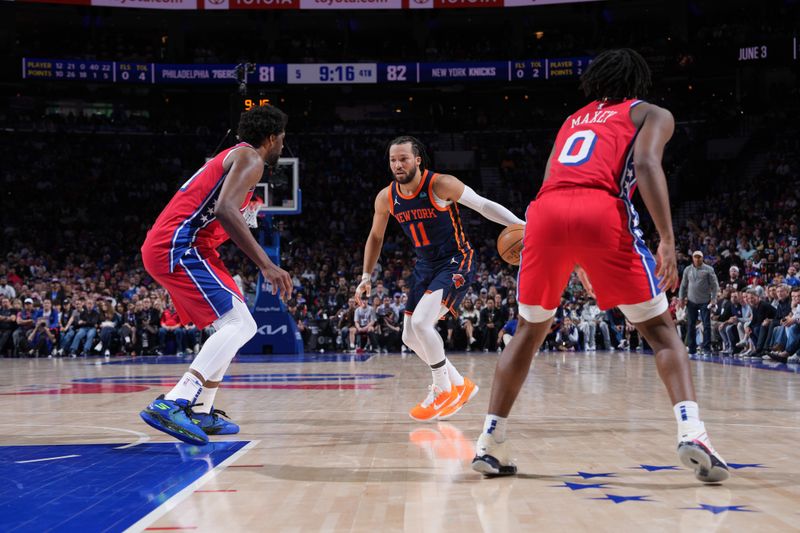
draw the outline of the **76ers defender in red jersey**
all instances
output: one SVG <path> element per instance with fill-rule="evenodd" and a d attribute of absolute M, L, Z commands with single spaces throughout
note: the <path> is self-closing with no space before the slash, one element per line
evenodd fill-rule
<path fill-rule="evenodd" d="M 676 288 L 678 283 L 674 238 L 666 182 L 661 163 L 664 148 L 672 135 L 675 123 L 669 111 L 640 100 L 650 86 L 650 71 L 644 59 L 632 49 L 618 49 L 599 54 L 582 77 L 582 89 L 593 101 L 567 118 L 557 136 L 545 172 L 545 180 L 538 195 L 528 208 L 518 286 L 519 320 L 518 330 L 497 363 L 489 409 L 472 468 L 487 475 L 513 475 L 517 468 L 510 462 L 505 439 L 506 419 L 527 375 L 534 355 L 543 342 L 572 270 L 579 265 L 586 271 L 601 308 L 619 307 L 654 349 L 658 372 L 668 390 L 678 424 L 678 455 L 702 482 L 718 482 L 728 478 L 728 467 L 712 446 L 699 417 L 687 353 L 670 315 L 663 290 Z M 631 198 L 637 185 L 661 239 L 655 259 L 644 243 Z"/>
<path fill-rule="evenodd" d="M 213 408 L 216 393 L 230 362 L 237 352 L 256 332 L 257 326 L 236 284 L 220 259 L 216 249 L 229 238 L 256 263 L 266 280 L 286 298 L 291 294 L 292 284 L 289 274 L 274 264 L 251 234 L 242 214 L 263 174 L 265 163 L 274 167 L 282 151 L 287 116 L 273 105 L 255 108 L 241 115 L 238 133 L 240 143 L 222 152 L 208 162 L 180 187 L 151 228 L 141 249 L 144 266 L 150 275 L 168 291 L 183 323 L 191 322 L 201 329 L 213 323 L 216 332 L 208 338 L 183 377 L 170 392 L 159 397 L 140 413 L 141 418 L 153 427 L 191 444 L 201 445 L 208 442 L 208 435 L 238 433 L 239 426 L 221 418 L 224 412 Z"/>

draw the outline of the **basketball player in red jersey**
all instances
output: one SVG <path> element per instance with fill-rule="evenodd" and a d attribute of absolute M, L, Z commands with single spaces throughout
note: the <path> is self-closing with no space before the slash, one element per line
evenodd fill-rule
<path fill-rule="evenodd" d="M 451 175 L 439 174 L 427 169 L 424 145 L 414 137 L 402 136 L 391 141 L 389 148 L 389 167 L 395 180 L 380 192 L 375 199 L 373 224 L 365 247 L 362 280 L 356 290 L 356 298 L 360 301 L 362 293 L 371 294 L 370 277 L 381 251 L 385 231 L 390 215 L 395 218 L 414 245 L 417 258 L 413 273 L 404 318 L 403 341 L 431 368 L 433 381 L 426 398 L 410 410 L 410 416 L 416 420 L 446 419 L 456 413 L 479 389 L 474 383 L 461 375 L 445 355 L 442 338 L 434 327 L 439 319 L 449 311 L 454 313 L 475 277 L 476 267 L 474 252 L 462 228 L 458 207 L 459 203 L 476 211 L 488 219 L 504 226 L 524 223 L 503 206 L 482 197 Z"/>
<path fill-rule="evenodd" d="M 594 101 L 567 118 L 559 132 L 545 170 L 545 180 L 535 200 L 529 205 L 518 284 L 519 329 L 497 363 L 489 409 L 472 468 L 487 475 L 508 475 L 516 473 L 516 467 L 510 462 L 505 437 L 506 419 L 527 375 L 534 355 L 545 338 L 571 271 L 577 264 L 585 269 L 601 309 L 618 307 L 654 349 L 658 372 L 667 389 L 678 424 L 678 456 L 702 482 L 718 482 L 728 478 L 728 467 L 712 446 L 699 416 L 688 357 L 669 312 L 664 290 L 674 290 L 678 283 L 675 246 L 666 181 L 661 162 L 664 148 L 674 132 L 674 119 L 667 110 L 640 100 L 650 87 L 651 75 L 645 60 L 634 50 L 622 49 L 600 53 L 582 77 L 582 90 Z M 636 185 L 661 237 L 655 260 L 645 244 L 631 198 Z"/>
<path fill-rule="evenodd" d="M 239 426 L 221 418 L 224 412 L 213 408 L 216 393 L 230 362 L 237 352 L 256 332 L 257 326 L 236 284 L 222 262 L 216 249 L 229 238 L 256 263 L 263 275 L 284 298 L 292 294 L 291 276 L 272 262 L 252 235 L 242 214 L 263 174 L 265 163 L 274 167 L 282 151 L 287 116 L 274 106 L 255 107 L 241 116 L 238 131 L 240 143 L 222 152 L 207 163 L 182 185 L 159 216 L 148 233 L 141 250 L 144 267 L 154 279 L 167 289 L 183 323 L 193 322 L 200 330 L 212 323 L 215 331 L 204 344 L 185 374 L 170 392 L 159 397 L 140 413 L 143 420 L 153 427 L 191 444 L 201 445 L 208 442 L 208 435 L 238 433 Z"/>

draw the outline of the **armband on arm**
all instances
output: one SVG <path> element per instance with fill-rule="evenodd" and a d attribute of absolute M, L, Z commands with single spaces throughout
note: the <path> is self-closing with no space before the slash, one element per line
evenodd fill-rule
<path fill-rule="evenodd" d="M 486 218 L 501 225 L 506 226 L 514 224 L 524 225 L 525 221 L 521 220 L 505 207 L 497 203 L 487 199 L 479 195 L 469 186 L 465 186 L 464 191 L 457 202 L 477 212 Z"/>

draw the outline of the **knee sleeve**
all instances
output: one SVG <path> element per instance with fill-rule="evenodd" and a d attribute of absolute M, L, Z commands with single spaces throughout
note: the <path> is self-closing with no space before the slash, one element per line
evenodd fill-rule
<path fill-rule="evenodd" d="M 217 377 L 220 369 L 225 369 L 241 347 L 254 336 L 257 331 L 257 325 L 245 304 L 237 298 L 233 298 L 233 308 L 216 320 L 214 324 L 215 333 L 208 338 L 190 367 L 200 373 L 205 378 L 210 380 L 212 376 Z"/>
<path fill-rule="evenodd" d="M 410 320 L 410 324 L 411 328 L 415 333 L 419 332 L 422 328 L 429 327 L 430 323 L 425 318 L 422 314 L 416 314 L 416 313 L 411 316 Z"/>
<path fill-rule="evenodd" d="M 404 328 L 402 334 L 402 342 L 413 349 L 416 343 L 416 338 L 413 332 L 410 324 L 407 324 Z"/>
<path fill-rule="evenodd" d="M 252 338 L 257 331 L 257 325 L 246 304 L 237 298 L 232 297 L 233 303 L 232 309 L 217 319 L 213 324 L 215 331 L 219 331 L 223 328 L 229 325 L 238 325 L 239 337 L 243 339 L 242 345 Z"/>
<path fill-rule="evenodd" d="M 244 307 L 243 320 L 242 333 L 242 337 L 245 341 L 241 344 L 245 344 L 248 341 L 254 337 L 258 330 L 258 326 L 254 319 L 252 315 L 246 307 L 247 306 L 243 303 L 240 304 Z"/>

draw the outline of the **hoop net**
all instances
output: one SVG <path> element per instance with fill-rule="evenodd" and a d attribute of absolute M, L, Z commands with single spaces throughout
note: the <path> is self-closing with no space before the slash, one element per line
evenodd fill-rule
<path fill-rule="evenodd" d="M 242 213 L 245 221 L 250 228 L 258 228 L 258 214 L 261 207 L 264 203 L 263 199 L 254 194 Z"/>

